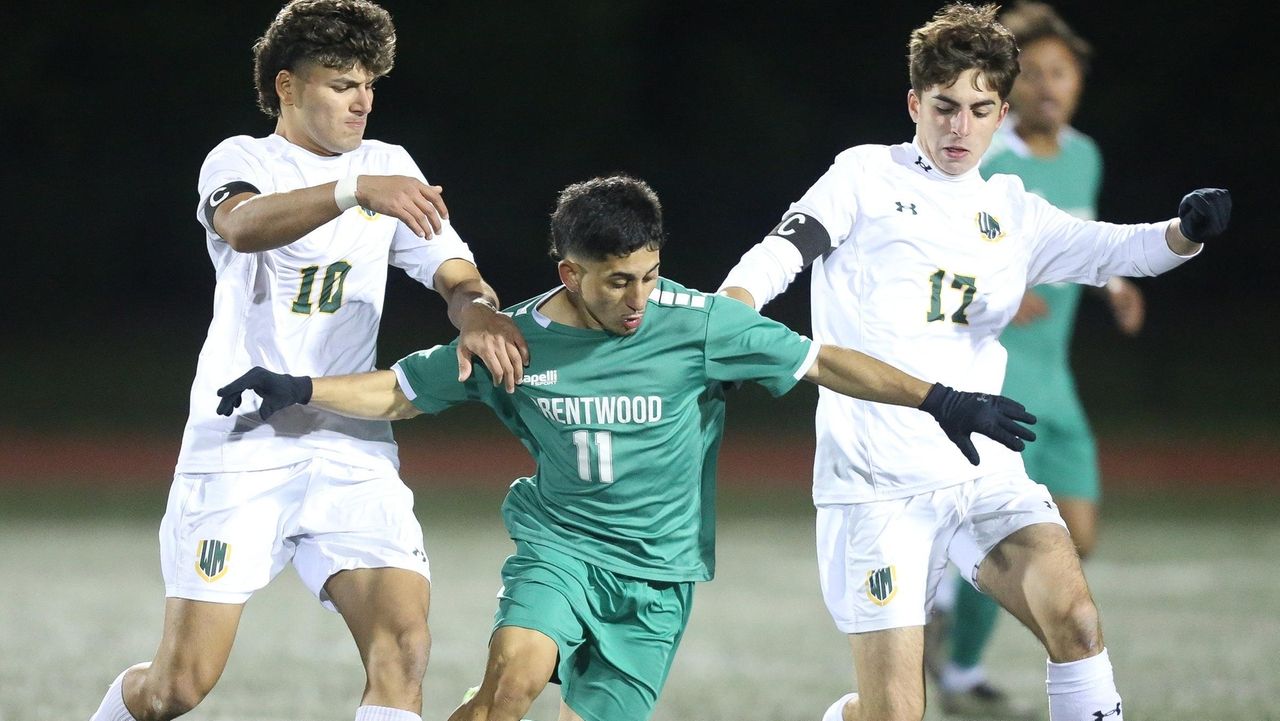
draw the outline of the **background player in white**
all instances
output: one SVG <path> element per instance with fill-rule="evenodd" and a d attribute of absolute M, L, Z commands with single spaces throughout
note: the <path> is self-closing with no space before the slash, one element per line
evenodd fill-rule
<path fill-rule="evenodd" d="M 1021 0 L 1002 11 L 998 19 L 1018 41 L 1020 72 L 1009 94 L 1010 111 L 979 166 L 984 178 L 1000 172 L 1020 176 L 1026 189 L 1076 217 L 1095 220 L 1102 177 L 1102 156 L 1093 140 L 1070 124 L 1078 106 L 1092 49 L 1047 3 Z M 999 342 L 1009 352 L 1003 392 L 1036 409 L 1038 442 L 1022 455 L 1028 475 L 1050 490 L 1082 561 L 1095 547 L 1101 485 L 1094 440 L 1070 369 L 1070 345 L 1082 287 L 1062 282 L 1029 289 Z M 999 718 L 1038 718 L 1040 714 L 1016 704 L 988 679 L 981 660 L 1000 614 L 998 603 L 959 578 L 948 578 L 940 587 L 925 630 L 925 666 L 938 681 L 943 712 L 964 717 Z M 1089 294 L 1106 300 L 1121 332 L 1131 336 L 1141 329 L 1145 313 L 1142 293 L 1134 282 L 1115 276 Z"/>
<path fill-rule="evenodd" d="M 785 289 L 803 267 L 813 262 L 811 302 L 814 339 L 858 349 L 915 375 L 994 393 L 1001 387 L 1006 355 L 997 340 L 1029 285 L 1059 281 L 1099 284 L 1116 275 L 1145 276 L 1166 272 L 1200 251 L 1200 242 L 1223 231 L 1231 208 L 1226 190 L 1197 190 L 1183 198 L 1177 219 L 1145 225 L 1116 225 L 1078 220 L 1028 192 L 1013 175 L 983 179 L 976 168 L 1008 109 L 1006 101 L 1019 67 L 1013 37 L 995 21 L 996 7 L 949 5 L 911 35 L 908 111 L 917 128 L 914 141 L 894 146 L 859 145 L 840 154 L 829 171 L 789 211 L 772 234 L 745 254 L 723 283 L 724 292 L 759 308 Z M 968 578 L 1031 629 L 1048 650 L 1048 701 L 1053 721 L 1121 721 L 1122 711 L 1095 608 L 1069 536 L 1047 490 L 1027 478 L 1018 454 L 978 437 L 981 458 L 964 459 L 909 413 L 820 391 L 814 483 L 820 576 L 825 600 L 839 629 L 849 634 L 858 690 L 830 706 L 825 721 L 920 719 L 923 713 L 922 631 L 927 605 L 950 555 Z"/>
<path fill-rule="evenodd" d="M 261 395 L 264 415 L 301 403 L 363 418 L 405 418 L 470 401 L 486 403 L 534 455 L 538 472 L 513 483 L 503 506 L 504 522 L 517 548 L 505 563 L 489 658 L 482 683 L 451 716 L 452 721 L 517 721 L 556 672 L 562 691 L 561 721 L 641 721 L 648 718 L 662 689 L 691 610 L 694 582 L 710 580 L 714 571 L 714 496 L 716 457 L 723 429 L 726 383 L 752 380 L 779 396 L 803 378 L 835 391 L 931 412 L 954 442 L 972 452 L 969 435 L 974 430 L 1019 450 L 1033 434 L 1015 422 L 1034 420 L 1009 399 L 955 391 L 918 380 L 863 354 L 815 343 L 731 300 L 701 293 L 659 276 L 660 251 L 665 241 L 659 199 L 643 181 L 616 175 L 573 184 L 562 192 L 551 222 L 552 251 L 562 285 L 511 308 L 534 353 L 528 378 L 514 395 L 499 392 L 480 378 L 457 384 L 455 355 L 444 345 L 409 355 L 388 371 L 324 378 L 295 377 L 254 368 L 219 391 L 219 413 L 232 413 L 247 388 Z M 933 436 L 945 436 L 929 421 Z"/>
<path fill-rule="evenodd" d="M 94 721 L 170 719 L 192 709 L 214 687 L 230 653 L 244 602 L 290 562 L 325 606 L 342 614 L 358 647 L 368 679 L 356 718 L 365 721 L 416 721 L 421 709 L 421 684 L 428 657 L 429 568 L 410 492 L 399 479 L 396 448 L 388 423 L 355 420 L 312 409 L 292 409 L 266 420 L 252 404 L 231 419 L 217 416 L 206 401 L 229 372 L 257 365 L 292 373 L 347 373 L 372 370 L 389 262 L 446 299 L 451 319 L 463 333 L 458 352 L 460 375 L 467 376 L 473 353 L 492 371 L 492 381 L 513 391 L 526 357 L 522 339 L 473 265 L 471 253 L 450 227 L 439 189 L 429 185 L 403 148 L 363 138 L 373 99 L 373 83 L 392 68 L 396 33 L 386 10 L 363 0 L 298 0 L 285 6 L 253 48 L 259 106 L 278 123 L 266 138 L 232 137 L 214 148 L 200 170 L 198 214 L 217 277 L 214 315 L 192 387 L 193 402 L 160 535 L 166 602 L 162 639 L 153 661 L 128 668 L 109 688 Z"/>

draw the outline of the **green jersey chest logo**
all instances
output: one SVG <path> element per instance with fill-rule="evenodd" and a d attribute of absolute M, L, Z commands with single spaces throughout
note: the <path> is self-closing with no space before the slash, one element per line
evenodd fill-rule
<path fill-rule="evenodd" d="M 196 569 L 202 578 L 207 582 L 214 582 L 226 574 L 230 552 L 230 544 L 217 540 L 202 540 L 198 544 Z"/>
<path fill-rule="evenodd" d="M 986 212 L 979 212 L 974 219 L 979 231 L 985 239 L 991 242 L 997 242 L 1003 238 L 1005 234 L 1001 227 L 997 218 Z"/>

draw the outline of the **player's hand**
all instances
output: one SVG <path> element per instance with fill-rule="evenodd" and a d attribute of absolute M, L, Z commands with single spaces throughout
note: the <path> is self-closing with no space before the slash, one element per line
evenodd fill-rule
<path fill-rule="evenodd" d="M 1011 320 L 1012 325 L 1022 326 L 1027 325 L 1039 319 L 1048 315 L 1049 311 L 1048 305 L 1040 295 L 1029 290 L 1025 293 L 1017 311 Z"/>
<path fill-rule="evenodd" d="M 1020 423 L 1034 424 L 1037 420 L 1020 403 L 1004 396 L 958 391 L 936 382 L 919 408 L 931 414 L 972 465 L 978 465 L 981 460 L 969 435 L 974 432 L 981 433 L 1016 451 L 1023 451 L 1026 441 L 1035 441 L 1035 433 Z"/>
<path fill-rule="evenodd" d="M 471 376 L 473 357 L 484 363 L 490 372 L 494 386 L 503 385 L 508 393 L 513 393 L 523 374 L 523 370 L 529 361 L 529 351 L 523 336 L 510 317 L 480 304 L 473 303 L 464 312 L 457 349 L 460 383 Z"/>
<path fill-rule="evenodd" d="M 1109 281 L 1105 287 L 1107 300 L 1118 328 L 1124 334 L 1130 336 L 1136 335 L 1144 325 L 1145 317 L 1145 302 L 1142 292 L 1134 282 L 1117 277 Z"/>
<path fill-rule="evenodd" d="M 312 379 L 308 376 L 294 376 L 272 372 L 260 367 L 255 367 L 216 392 L 221 398 L 217 410 L 219 415 L 230 416 L 234 409 L 240 405 L 242 393 L 246 390 L 253 390 L 263 399 L 259 409 L 259 414 L 264 421 L 276 412 L 288 406 L 296 404 L 305 405 L 310 401 L 312 393 Z"/>
<path fill-rule="evenodd" d="M 1193 191 L 1184 196 L 1180 203 L 1178 214 L 1181 234 L 1192 242 L 1201 243 L 1224 232 L 1229 222 L 1232 206 L 1229 190 L 1216 188 L 1202 188 Z"/>
<path fill-rule="evenodd" d="M 413 177 L 399 176 L 360 175 L 357 179 L 356 197 L 361 207 L 396 218 L 405 223 L 418 237 L 429 238 L 442 229 L 442 219 L 448 219 L 448 211 L 443 200 L 441 186 L 429 186 Z"/>

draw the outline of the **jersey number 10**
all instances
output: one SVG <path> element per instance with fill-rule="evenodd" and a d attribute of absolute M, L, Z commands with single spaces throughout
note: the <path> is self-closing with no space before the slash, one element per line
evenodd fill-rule
<path fill-rule="evenodd" d="M 328 266 L 323 277 L 318 307 L 319 312 L 333 313 L 342 305 L 344 280 L 352 267 L 347 261 L 337 261 Z M 311 299 L 315 278 L 319 270 L 319 266 L 309 266 L 300 270 L 301 282 L 299 291 L 291 306 L 292 312 L 307 315 L 311 313 L 313 307 Z"/>

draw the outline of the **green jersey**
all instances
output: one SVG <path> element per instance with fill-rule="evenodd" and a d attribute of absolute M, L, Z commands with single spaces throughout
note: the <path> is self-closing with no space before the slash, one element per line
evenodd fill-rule
<path fill-rule="evenodd" d="M 1015 124 L 1011 117 L 997 133 L 989 150 L 982 160 L 981 173 L 985 178 L 997 173 L 1015 175 L 1021 178 L 1027 190 L 1042 197 L 1055 206 L 1079 218 L 1095 219 L 1102 167 L 1101 156 L 1094 142 L 1087 136 L 1068 126 L 1060 135 L 1060 152 L 1054 157 L 1035 157 L 1013 130 Z M 1056 284 L 1036 287 L 1035 292 L 1044 298 L 1049 310 L 1046 316 L 1024 326 L 1010 326 L 1001 334 L 1001 342 L 1009 352 L 1009 376 L 1006 380 L 1005 392 L 1016 397 L 1010 385 L 1019 386 L 1023 376 L 1031 383 L 1044 384 L 1046 372 L 1069 376 L 1069 346 L 1081 289 L 1077 284 Z"/>
<path fill-rule="evenodd" d="M 555 323 L 537 310 L 557 289 L 508 309 L 529 345 L 531 363 L 514 395 L 494 386 L 482 366 L 465 384 L 457 381 L 456 343 L 413 354 L 394 364 L 401 388 L 417 408 L 431 414 L 465 401 L 484 402 L 523 443 L 536 461 L 536 474 L 514 482 L 503 505 L 504 520 L 512 539 L 549 545 L 572 556 L 623 575 L 658 581 L 703 581 L 714 575 L 714 494 L 716 459 L 723 431 L 725 385 L 752 379 L 777 396 L 791 389 L 816 357 L 817 344 L 734 300 L 692 290 L 660 278 L 637 332 L 627 337 Z"/>

